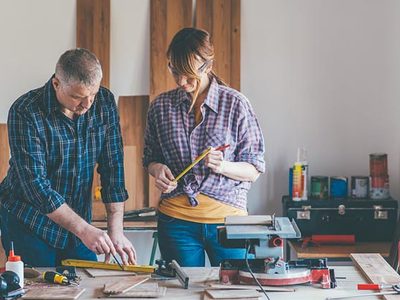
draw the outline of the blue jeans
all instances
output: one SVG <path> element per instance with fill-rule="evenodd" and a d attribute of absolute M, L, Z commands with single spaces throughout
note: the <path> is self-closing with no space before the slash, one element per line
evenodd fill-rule
<path fill-rule="evenodd" d="M 61 265 L 61 260 L 66 259 L 77 259 L 97 261 L 97 257 L 95 253 L 88 249 L 83 243 L 79 241 L 78 245 L 74 245 L 71 238 L 70 241 L 65 249 L 58 249 L 49 245 L 43 240 L 17 220 L 14 216 L 9 214 L 3 207 L 1 210 L 1 241 L 7 255 L 10 249 L 10 242 L 13 241 L 14 245 L 15 254 L 21 256 L 21 259 L 24 263 L 34 267 L 55 267 Z"/>
<path fill-rule="evenodd" d="M 200 267 L 205 265 L 205 252 L 206 252 L 212 266 L 219 266 L 220 262 L 225 259 L 244 259 L 246 250 L 244 249 L 233 249 L 225 248 L 218 243 L 217 235 L 218 237 L 217 227 L 224 224 L 207 224 L 191 222 L 174 218 L 161 213 L 159 213 L 158 220 L 158 232 L 159 244 L 162 258 L 168 262 L 174 259 L 182 266 L 187 267 Z"/>

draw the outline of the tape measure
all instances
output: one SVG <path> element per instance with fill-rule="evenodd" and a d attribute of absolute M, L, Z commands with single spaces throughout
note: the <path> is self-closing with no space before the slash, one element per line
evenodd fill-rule
<path fill-rule="evenodd" d="M 67 260 L 62 260 L 61 263 L 64 266 L 73 266 L 81 268 L 107 269 L 108 270 L 121 270 L 120 266 L 116 264 L 112 264 L 108 263 L 92 261 L 72 259 L 65 259 Z M 152 273 L 157 269 L 153 266 L 147 265 L 123 265 L 123 270 L 129 272 L 133 272 Z"/>

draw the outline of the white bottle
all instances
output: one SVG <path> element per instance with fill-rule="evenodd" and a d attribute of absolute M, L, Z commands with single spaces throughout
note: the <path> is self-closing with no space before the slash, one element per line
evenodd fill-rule
<path fill-rule="evenodd" d="M 19 286 L 20 285 L 22 289 L 24 286 L 24 264 L 21 260 L 20 256 L 14 254 L 14 251 L 13 242 L 11 242 L 11 250 L 10 248 L 8 259 L 5 265 L 5 270 L 7 271 L 11 271 L 15 272 L 18 276 L 20 280 Z"/>

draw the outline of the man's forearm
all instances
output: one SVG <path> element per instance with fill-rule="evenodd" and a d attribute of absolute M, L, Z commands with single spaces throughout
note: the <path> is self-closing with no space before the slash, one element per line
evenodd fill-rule
<path fill-rule="evenodd" d="M 69 207 L 68 205 L 64 203 L 61 206 L 51 213 L 46 215 L 53 221 L 67 230 L 71 232 L 77 236 L 80 237 L 82 233 L 89 224 Z"/>
<path fill-rule="evenodd" d="M 221 173 L 223 175 L 232 179 L 242 181 L 248 181 L 253 182 L 258 178 L 260 174 L 256 168 L 251 164 L 246 162 L 237 162 L 223 161 L 223 169 Z"/>
<path fill-rule="evenodd" d="M 107 218 L 108 232 L 114 232 L 123 231 L 123 224 L 124 206 L 124 202 L 116 202 L 114 203 L 106 203 L 105 205 L 107 214 Z"/>

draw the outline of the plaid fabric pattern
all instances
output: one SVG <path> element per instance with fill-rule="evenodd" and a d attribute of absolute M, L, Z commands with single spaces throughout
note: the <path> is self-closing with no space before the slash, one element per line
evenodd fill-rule
<path fill-rule="evenodd" d="M 191 102 L 191 96 L 179 88 L 159 95 L 152 103 L 149 109 L 145 137 L 145 145 L 143 159 L 143 164 L 146 168 L 151 162 L 159 162 L 168 165 L 175 177 L 200 154 L 209 146 L 215 147 L 230 143 L 230 147 L 224 150 L 224 158 L 229 161 L 236 162 L 247 162 L 255 166 L 259 172 L 265 172 L 264 151 L 264 139 L 260 127 L 250 103 L 241 93 L 228 87 L 220 85 L 213 79 L 207 96 L 201 109 L 203 118 L 200 124 L 196 126 L 194 111 L 188 113 Z M 178 182 L 178 187 L 170 193 L 161 195 L 162 200 L 182 194 L 187 194 L 191 205 L 195 207 L 198 203 L 196 197 L 199 192 L 238 208 L 246 209 L 248 191 L 252 183 L 238 181 L 210 171 L 201 161 Z"/>
<path fill-rule="evenodd" d="M 89 111 L 75 120 L 68 119 L 59 109 L 59 105 L 50 79 L 43 87 L 33 90 L 22 96 L 13 104 L 9 112 L 8 122 L 9 140 L 11 153 L 10 166 L 7 176 L 0 186 L 0 204 L 19 220 L 52 246 L 58 248 L 65 248 L 70 237 L 76 242 L 76 237 L 49 219 L 46 214 L 51 213 L 64 203 L 68 204 L 74 211 L 87 221 L 91 222 L 91 189 L 95 164 L 99 163 L 98 170 L 101 176 L 102 188 L 101 192 L 103 202 L 122 202 L 128 198 L 124 183 L 123 152 L 118 113 L 113 94 L 108 90 L 101 87 Z"/>

